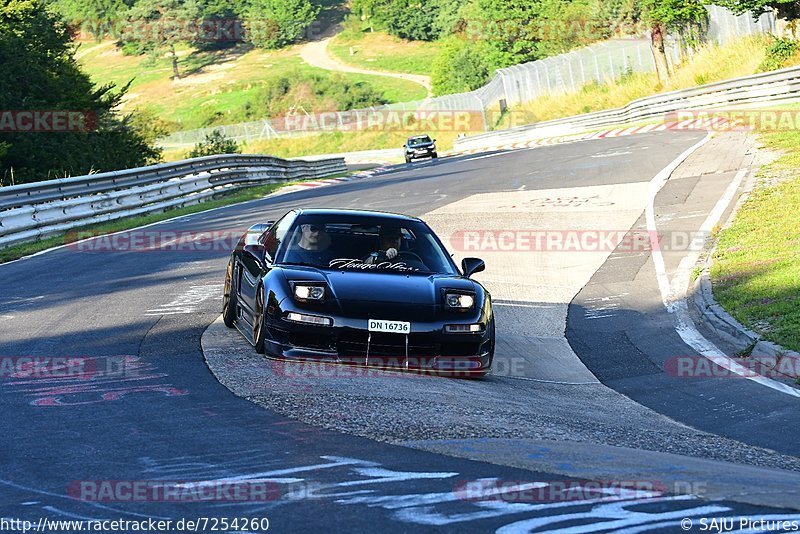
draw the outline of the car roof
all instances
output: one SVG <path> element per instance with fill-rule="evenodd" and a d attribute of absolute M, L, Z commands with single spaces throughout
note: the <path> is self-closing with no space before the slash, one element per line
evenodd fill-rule
<path fill-rule="evenodd" d="M 364 210 L 346 209 L 325 209 L 315 208 L 313 209 L 302 209 L 298 210 L 298 216 L 303 215 L 341 216 L 343 215 L 355 218 L 382 218 L 387 220 L 400 221 L 407 221 L 420 222 L 419 218 L 406 215 L 388 212 Z"/>
<path fill-rule="evenodd" d="M 410 136 L 407 140 L 418 139 L 426 138 L 430 139 L 430 135 L 426 134 L 419 134 L 421 135 Z"/>

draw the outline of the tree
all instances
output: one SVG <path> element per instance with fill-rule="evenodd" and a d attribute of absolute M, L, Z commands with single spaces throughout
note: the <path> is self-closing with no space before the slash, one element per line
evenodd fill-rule
<path fill-rule="evenodd" d="M 197 38 L 193 44 L 196 48 L 206 50 L 229 48 L 244 41 L 244 34 L 241 16 L 245 9 L 244 2 L 239 1 L 233 2 L 229 0 L 198 0 L 199 22 L 199 30 Z"/>
<path fill-rule="evenodd" d="M 482 49 L 482 44 L 455 37 L 451 37 L 434 60 L 432 67 L 431 80 L 433 92 L 436 96 L 474 90 L 484 85 L 489 80 L 491 70 Z"/>
<path fill-rule="evenodd" d="M 489 46 L 490 62 L 501 67 L 535 60 L 541 58 L 537 48 L 539 40 L 535 26 L 536 19 L 539 14 L 540 0 L 477 0 L 469 5 L 466 14 L 467 25 L 466 36 L 472 39 L 485 42 Z"/>
<path fill-rule="evenodd" d="M 651 45 L 653 52 L 658 76 L 662 83 L 666 83 L 670 75 L 669 65 L 666 54 L 665 45 L 665 40 L 668 30 L 678 28 L 687 24 L 698 23 L 705 21 L 707 17 L 707 12 L 704 6 L 705 2 L 701 0 L 641 0 L 640 5 L 642 19 L 648 24 L 651 34 Z"/>
<path fill-rule="evenodd" d="M 320 11 L 319 6 L 312 5 L 309 0 L 252 0 L 245 16 L 245 25 L 247 32 L 247 39 L 255 46 L 268 49 L 276 49 L 290 44 L 300 38 L 308 27 L 313 23 Z"/>
<path fill-rule="evenodd" d="M 404 39 L 428 41 L 435 40 L 439 36 L 434 27 L 440 11 L 440 4 L 435 0 L 396 0 L 386 5 L 384 14 L 387 30 L 391 34 Z"/>
<path fill-rule="evenodd" d="M 199 10 L 194 0 L 138 0 L 128 13 L 128 27 L 121 37 L 123 43 L 136 43 L 141 51 L 146 51 L 154 57 L 160 57 L 165 51 L 169 52 L 172 62 L 173 79 L 179 79 L 180 75 L 176 50 L 177 45 L 194 43 L 197 37 L 197 29 L 196 25 L 199 17 Z"/>
<path fill-rule="evenodd" d="M 117 30 L 116 26 L 133 1 L 113 0 L 56 0 L 52 5 L 71 25 L 76 26 L 82 31 L 88 31 L 99 41 L 108 36 L 114 36 Z"/>
<path fill-rule="evenodd" d="M 0 63 L 3 67 L 4 76 L 0 78 L 0 110 L 13 110 L 26 113 L 79 112 L 82 118 L 87 118 L 86 131 L 64 128 L 44 127 L 28 131 L 14 127 L 0 129 L 0 144 L 7 148 L 0 164 L 0 177 L 14 175 L 16 182 L 37 181 L 57 176 L 86 174 L 92 170 L 112 170 L 143 165 L 159 159 L 161 153 L 151 146 L 131 122 L 131 117 L 119 115 L 116 111 L 126 87 L 114 93 L 114 85 L 95 86 L 74 60 L 74 46 L 71 41 L 69 28 L 63 19 L 47 6 L 43 0 L 0 0 Z"/>
<path fill-rule="evenodd" d="M 771 10 L 776 10 L 778 18 L 795 19 L 800 18 L 800 3 L 796 0 L 716 0 L 715 4 L 731 9 L 735 14 L 741 14 L 748 11 L 752 12 L 754 18 L 758 18 L 762 14 Z"/>
<path fill-rule="evenodd" d="M 189 158 L 195 158 L 205 156 L 221 154 L 236 154 L 241 153 L 241 149 L 236 141 L 228 137 L 219 129 L 215 129 L 210 134 L 206 134 L 205 139 L 196 144 L 189 154 Z"/>

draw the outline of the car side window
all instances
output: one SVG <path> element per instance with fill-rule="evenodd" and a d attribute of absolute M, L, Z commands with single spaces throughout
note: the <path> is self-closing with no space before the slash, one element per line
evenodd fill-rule
<path fill-rule="evenodd" d="M 270 263 L 274 262 L 277 252 L 287 233 L 292 223 L 293 217 L 285 216 L 274 224 L 264 235 L 263 242 L 265 249 L 265 257 Z"/>

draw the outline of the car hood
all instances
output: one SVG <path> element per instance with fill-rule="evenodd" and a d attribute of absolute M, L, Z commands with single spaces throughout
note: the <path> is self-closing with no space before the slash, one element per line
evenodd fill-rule
<path fill-rule="evenodd" d="M 453 289 L 478 292 L 477 285 L 471 280 L 457 276 L 436 274 L 428 275 L 408 275 L 396 273 L 386 274 L 375 272 L 330 271 L 311 268 L 284 269 L 284 275 L 288 281 L 311 281 L 326 282 L 339 312 L 354 317 L 381 317 L 385 319 L 408 320 L 412 318 L 419 320 L 432 320 L 437 310 L 443 308 L 443 289 Z"/>

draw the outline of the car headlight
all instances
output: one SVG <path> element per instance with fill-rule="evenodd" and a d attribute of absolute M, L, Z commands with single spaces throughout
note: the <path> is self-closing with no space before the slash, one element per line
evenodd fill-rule
<path fill-rule="evenodd" d="M 462 293 L 446 292 L 445 295 L 445 302 L 447 307 L 452 309 L 465 310 L 473 308 L 475 303 L 475 299 L 474 295 Z"/>
<path fill-rule="evenodd" d="M 309 301 L 314 302 L 321 302 L 325 297 L 326 289 L 324 285 L 300 284 L 295 284 L 293 293 L 296 299 L 300 301 L 307 302 Z"/>

